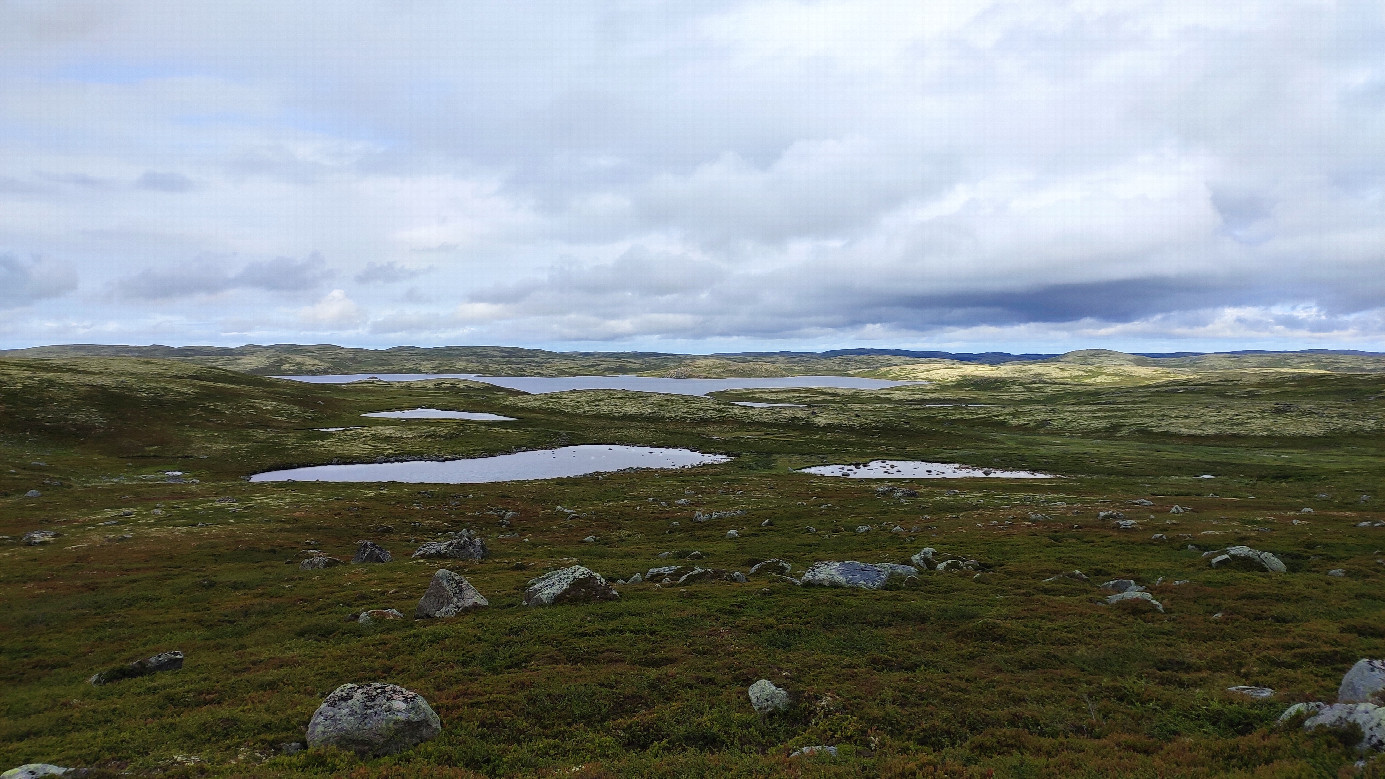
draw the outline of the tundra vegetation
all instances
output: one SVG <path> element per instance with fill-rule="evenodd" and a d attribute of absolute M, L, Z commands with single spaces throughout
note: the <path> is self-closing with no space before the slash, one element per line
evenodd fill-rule
<path fill-rule="evenodd" d="M 423 350 L 342 357 L 337 347 L 258 348 L 236 354 L 160 354 L 161 359 L 67 353 L 0 359 L 0 769 L 32 762 L 92 768 L 90 775 L 241 776 L 1292 776 L 1385 775 L 1385 761 L 1354 749 L 1360 734 L 1276 724 L 1291 703 L 1334 700 L 1341 677 L 1361 658 L 1385 658 L 1385 359 L 1353 355 L 1148 358 L 1085 352 L 1045 361 L 974 363 L 893 356 L 691 358 L 470 351 L 470 363 Z M 247 474 L 302 465 L 461 457 L 599 443 L 685 448 L 734 456 L 728 463 L 676 471 L 630 471 L 559 480 L 450 485 L 247 482 Z M 881 390 L 771 389 L 693 397 L 592 390 L 534 396 L 463 380 L 306 384 L 253 375 L 294 371 L 697 374 L 842 373 L 930 382 Z M 379 682 L 419 693 L 442 722 L 436 739 L 377 758 L 327 746 L 296 750 L 323 699 L 343 685 Z M 616 583 L 618 599 L 582 604 L 523 606 L 525 585 L 547 572 L 582 565 L 613 583 L 671 564 L 721 570 L 683 582 Z M 1051 480 L 852 480 L 795 473 L 798 467 L 879 459 L 925 460 L 1058 474 Z M 893 577 L 879 590 L 805 587 L 752 565 L 779 558 L 795 578 L 819 560 L 906 564 L 926 547 L 967 564 Z M 439 568 L 465 578 L 490 604 L 445 618 L 357 620 L 360 612 L 392 609 L 411 616 Z M 469 529 L 490 551 L 482 560 L 411 558 L 417 547 Z M 515 416 L 512 422 L 362 418 L 364 413 L 419 406 Z M 182 668 L 92 685 L 93 674 L 176 649 Z M 347 561 L 366 538 L 392 552 L 392 562 L 300 568 L 310 549 Z M 1288 571 L 1210 563 L 1206 553 L 1239 545 L 1272 553 Z M 789 693 L 787 706 L 757 713 L 746 691 L 762 678 Z M 1100 583 L 1121 578 L 1150 594 L 1110 602 Z M 1228 690 L 1235 686 L 1273 689 L 1268 698 Z M 754 409 L 730 401 L 802 404 Z"/>

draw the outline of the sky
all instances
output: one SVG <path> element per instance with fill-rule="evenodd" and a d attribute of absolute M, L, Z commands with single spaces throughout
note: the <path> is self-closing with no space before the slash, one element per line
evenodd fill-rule
<path fill-rule="evenodd" d="M 1022 352 L 1099 348 L 1145 351 L 1333 348 L 1385 350 L 1385 3 L 1324 1 L 998 0 L 653 1 L 255 0 L 0 0 L 0 348 L 67 343 L 158 344 L 333 343 L 356 346 L 516 345 L 548 348 L 696 352 L 863 347 Z"/>

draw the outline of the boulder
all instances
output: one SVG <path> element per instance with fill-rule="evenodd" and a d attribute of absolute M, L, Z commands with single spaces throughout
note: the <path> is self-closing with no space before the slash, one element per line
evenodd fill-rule
<path fill-rule="evenodd" d="M 30 763 L 8 770 L 0 774 L 0 779 L 35 779 L 48 776 L 60 776 L 78 772 L 73 769 L 44 763 Z"/>
<path fill-rule="evenodd" d="M 434 574 L 428 588 L 418 604 L 415 614 L 415 619 L 452 617 L 479 608 L 487 607 L 490 603 L 463 577 L 446 569 L 438 569 Z"/>
<path fill-rule="evenodd" d="M 1139 529 L 1138 521 L 1127 519 L 1115 521 L 1115 528 L 1122 530 L 1135 530 Z"/>
<path fill-rule="evenodd" d="M 981 565 L 978 561 L 969 559 L 948 559 L 938 564 L 935 570 L 941 572 L 945 572 L 950 570 L 973 571 L 977 571 L 981 569 Z"/>
<path fill-rule="evenodd" d="M 88 681 L 94 685 L 101 685 L 125 679 L 137 677 L 165 671 L 177 670 L 183 667 L 184 657 L 183 652 L 175 650 L 158 654 L 145 659 L 132 662 L 127 665 L 105 670 L 92 676 Z"/>
<path fill-rule="evenodd" d="M 299 565 L 301 570 L 319 570 L 344 564 L 343 561 L 337 558 L 324 555 L 315 555 L 301 561 Z"/>
<path fill-rule="evenodd" d="M 1339 578 L 1343 578 L 1347 576 L 1346 570 L 1338 568 L 1339 569 L 1332 569 L 1327 572 L 1327 575 L 1332 577 Z"/>
<path fill-rule="evenodd" d="M 1120 520 L 1126 518 L 1123 512 L 1112 510 L 1105 510 L 1098 513 L 1097 517 L 1099 521 L 1112 520 Z"/>
<path fill-rule="evenodd" d="M 370 624 L 376 621 L 402 620 L 405 616 L 396 609 L 391 608 L 389 609 L 374 609 L 361 612 L 357 617 L 358 624 Z"/>
<path fill-rule="evenodd" d="M 1123 602 L 1132 602 L 1141 601 L 1146 602 L 1162 613 L 1164 610 L 1161 603 L 1154 599 L 1149 592 L 1131 590 L 1131 591 L 1118 592 L 1106 597 L 1104 602 L 1109 605 L 1112 605 Z"/>
<path fill-rule="evenodd" d="M 831 745 L 812 745 L 799 748 L 793 751 L 788 757 L 793 758 L 806 757 L 818 754 L 830 755 L 834 757 L 838 755 L 838 747 Z"/>
<path fill-rule="evenodd" d="M 383 563 L 392 561 L 392 555 L 385 549 L 368 540 L 357 541 L 358 547 L 352 562 L 357 563 Z"/>
<path fill-rule="evenodd" d="M 1121 593 L 1133 591 L 1145 591 L 1144 587 L 1129 579 L 1116 579 L 1107 582 L 1101 585 L 1101 589 L 1116 593 Z"/>
<path fill-rule="evenodd" d="M 529 582 L 524 592 L 523 601 L 524 605 L 551 605 L 563 603 L 575 603 L 616 600 L 620 595 L 598 574 L 580 565 L 576 565 L 548 573 Z"/>
<path fill-rule="evenodd" d="M 919 570 L 913 566 L 886 562 L 881 563 L 876 563 L 875 567 L 884 570 L 889 577 L 899 576 L 906 577 L 919 575 Z"/>
<path fill-rule="evenodd" d="M 751 704 L 755 711 L 763 715 L 783 710 L 789 707 L 790 697 L 787 691 L 775 685 L 767 679 L 760 679 L 750 686 L 748 692 Z"/>
<path fill-rule="evenodd" d="M 679 565 L 653 567 L 644 574 L 644 580 L 652 582 L 659 582 L 665 579 L 670 579 L 675 580 L 683 575 L 693 569 L 687 566 Z"/>
<path fill-rule="evenodd" d="M 1277 573 L 1284 573 L 1288 568 L 1273 554 L 1256 550 L 1246 546 L 1233 546 L 1224 550 L 1221 554 L 1207 553 L 1203 556 L 1214 555 L 1210 563 L 1212 567 L 1220 567 L 1229 563 L 1244 562 L 1262 568 L 1267 571 Z"/>
<path fill-rule="evenodd" d="M 925 548 L 910 558 L 911 562 L 916 568 L 924 570 L 932 570 L 937 567 L 937 563 L 934 558 L 936 554 L 936 550 L 932 548 Z"/>
<path fill-rule="evenodd" d="M 729 540 L 734 539 L 738 539 L 740 536 L 737 530 L 732 529 L 727 531 L 724 537 Z"/>
<path fill-rule="evenodd" d="M 787 575 L 792 569 L 792 565 L 782 559 L 774 558 L 756 563 L 750 568 L 749 575 L 754 575 L 761 572 Z"/>
<path fill-rule="evenodd" d="M 841 562 L 817 562 L 802 575 L 801 583 L 805 585 L 814 585 L 871 589 L 878 589 L 884 585 L 889 577 L 889 573 L 883 569 L 876 566 L 854 561 Z"/>
<path fill-rule="evenodd" d="M 440 720 L 428 703 L 418 694 L 393 684 L 368 683 L 364 684 L 345 684 L 330 693 L 313 715 L 307 729 L 307 742 L 310 747 L 337 747 L 365 756 L 378 756 L 398 753 L 437 736 L 441 730 Z"/>
<path fill-rule="evenodd" d="M 1385 660 L 1373 659 L 1360 659 L 1345 675 L 1339 688 L 1338 703 L 1372 702 L 1385 687 Z"/>
<path fill-rule="evenodd" d="M 1191 509 L 1175 504 L 1170 508 L 1169 513 L 1172 514 L 1178 514 L 1189 513 Z"/>
<path fill-rule="evenodd" d="M 453 538 L 440 541 L 423 543 L 410 557 L 419 559 L 453 559 L 478 561 L 484 558 L 488 552 L 483 540 L 469 533 L 462 533 Z"/>
<path fill-rule="evenodd" d="M 1273 689 L 1265 687 L 1239 685 L 1227 688 L 1228 692 L 1244 695 L 1256 699 L 1267 699 L 1273 696 L 1275 692 Z"/>
<path fill-rule="evenodd" d="M 25 533 L 22 538 L 23 545 L 34 546 L 50 543 L 59 535 L 56 532 L 47 530 L 36 530 Z"/>
<path fill-rule="evenodd" d="M 1334 728 L 1347 728 L 1354 725 L 1360 728 L 1362 739 L 1355 746 L 1360 751 L 1385 751 L 1385 708 L 1371 703 L 1339 703 L 1330 705 L 1316 704 L 1320 707 L 1306 719 L 1303 725 L 1305 730 L 1311 730 L 1321 727 Z M 1281 719 L 1291 716 L 1290 712 L 1313 711 L 1313 707 L 1300 704 L 1289 709 Z"/>
<path fill-rule="evenodd" d="M 717 580 L 744 583 L 746 579 L 745 575 L 738 571 L 728 571 L 721 569 L 713 569 L 696 568 L 680 577 L 676 583 L 680 585 L 690 584 L 705 581 Z"/>
<path fill-rule="evenodd" d="M 41 497 L 42 493 L 38 490 L 34 489 L 31 489 L 24 494 L 24 497 L 29 498 L 36 498 Z"/>

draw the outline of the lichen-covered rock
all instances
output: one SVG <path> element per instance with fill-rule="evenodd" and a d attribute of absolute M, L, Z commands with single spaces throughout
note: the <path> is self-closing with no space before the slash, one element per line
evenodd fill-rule
<path fill-rule="evenodd" d="M 383 563 L 392 561 L 392 555 L 385 549 L 368 540 L 358 541 L 357 550 L 352 563 Z"/>
<path fill-rule="evenodd" d="M 598 574 L 582 566 L 578 565 L 550 572 L 530 581 L 525 590 L 523 599 L 524 605 L 551 605 L 563 603 L 575 603 L 616 600 L 619 596 L 612 586 Z"/>
<path fill-rule="evenodd" d="M 874 589 L 878 589 L 884 585 L 889 577 L 889 573 L 880 567 L 855 561 L 829 562 L 817 562 L 805 572 L 800 581 L 805 585 L 812 585 Z"/>
<path fill-rule="evenodd" d="M 315 555 L 305 559 L 299 563 L 300 570 L 319 570 L 340 565 L 344 562 L 337 558 L 324 555 Z"/>
<path fill-rule="evenodd" d="M 760 679 L 750 686 L 748 693 L 751 704 L 755 711 L 761 714 L 768 714 L 788 708 L 790 701 L 790 697 L 787 691 L 775 685 L 767 679 Z"/>
<path fill-rule="evenodd" d="M 398 753 L 436 737 L 441 731 L 441 724 L 437 715 L 422 696 L 397 685 L 381 683 L 345 684 L 330 693 L 313 715 L 307 730 L 307 741 L 310 747 L 334 746 L 365 756 L 378 756 Z"/>
<path fill-rule="evenodd" d="M 1145 591 L 1144 587 L 1129 579 L 1116 579 L 1107 582 L 1101 585 L 1101 589 L 1116 593 L 1123 593 L 1133 591 Z"/>
<path fill-rule="evenodd" d="M 183 652 L 175 650 L 162 653 L 121 666 L 100 672 L 92 676 L 88 681 L 94 685 L 101 685 L 125 679 L 137 677 L 165 671 L 177 670 L 183 667 L 184 657 Z"/>
<path fill-rule="evenodd" d="M 428 588 L 418 604 L 415 615 L 415 619 L 452 617 L 479 608 L 487 607 L 490 603 L 464 577 L 445 569 L 440 569 L 435 572 Z"/>
<path fill-rule="evenodd" d="M 1129 590 L 1127 591 L 1114 593 L 1105 599 L 1105 604 L 1112 605 L 1123 602 L 1146 602 L 1162 613 L 1164 610 L 1162 604 L 1153 598 L 1150 593 L 1142 591 Z"/>
<path fill-rule="evenodd" d="M 1373 659 L 1360 659 L 1345 675 L 1339 688 L 1338 703 L 1369 702 L 1385 689 L 1385 660 Z"/>
<path fill-rule="evenodd" d="M 425 559 L 453 559 L 478 561 L 483 559 L 488 553 L 484 540 L 468 532 L 458 534 L 453 538 L 423 544 L 412 554 L 412 558 Z"/>
<path fill-rule="evenodd" d="M 934 558 L 936 554 L 936 550 L 932 548 L 924 548 L 910 558 L 911 563 L 917 568 L 924 570 L 932 570 L 937 567 L 937 563 Z"/>
<path fill-rule="evenodd" d="M 644 580 L 652 582 L 660 582 L 666 579 L 675 580 L 693 569 L 692 567 L 680 565 L 674 565 L 670 566 L 661 566 L 649 569 L 644 576 Z"/>
<path fill-rule="evenodd" d="M 1275 692 L 1273 689 L 1265 687 L 1241 685 L 1226 688 L 1228 692 L 1244 695 L 1256 699 L 1267 699 L 1273 696 Z"/>
<path fill-rule="evenodd" d="M 36 779 L 40 777 L 69 775 L 76 772 L 72 769 L 44 763 L 30 763 L 8 770 L 0 774 L 0 779 Z"/>
<path fill-rule="evenodd" d="M 1283 562 L 1271 553 L 1259 551 L 1246 546 L 1237 545 L 1227 548 L 1220 554 L 1214 556 L 1210 563 L 1212 567 L 1220 567 L 1227 564 L 1238 562 L 1242 562 L 1261 567 L 1267 571 L 1277 573 L 1284 573 L 1287 569 Z"/>
<path fill-rule="evenodd" d="M 36 530 L 25 533 L 22 538 L 22 544 L 30 546 L 35 546 L 52 542 L 58 535 L 56 532 L 47 530 Z"/>
<path fill-rule="evenodd" d="M 759 573 L 786 575 L 792 570 L 792 565 L 786 561 L 777 558 L 773 558 L 756 563 L 750 568 L 749 575 L 755 575 Z"/>
<path fill-rule="evenodd" d="M 1306 731 L 1321 727 L 1336 728 L 1344 728 L 1354 725 L 1360 728 L 1363 738 L 1355 745 L 1359 751 L 1385 751 L 1385 708 L 1371 703 L 1338 703 L 1324 706 L 1306 719 L 1303 726 Z"/>
<path fill-rule="evenodd" d="M 913 566 L 886 562 L 876 563 L 875 567 L 884 570 L 889 577 L 901 576 L 902 577 L 916 576 L 920 573 L 918 568 Z"/>
<path fill-rule="evenodd" d="M 391 608 L 389 609 L 374 609 L 361 612 L 357 617 L 357 622 L 361 624 L 370 624 L 377 621 L 402 620 L 405 616 L 396 609 Z"/>

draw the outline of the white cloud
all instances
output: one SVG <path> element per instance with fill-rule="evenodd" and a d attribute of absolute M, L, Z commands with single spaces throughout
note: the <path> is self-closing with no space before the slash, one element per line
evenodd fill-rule
<path fill-rule="evenodd" d="M 310 329 L 348 329 L 358 326 L 366 321 L 365 312 L 356 302 L 349 298 L 344 290 L 334 289 L 321 299 L 312 305 L 299 309 L 297 315 L 300 321 Z"/>

